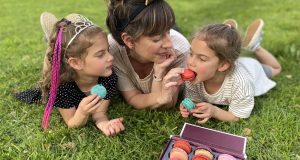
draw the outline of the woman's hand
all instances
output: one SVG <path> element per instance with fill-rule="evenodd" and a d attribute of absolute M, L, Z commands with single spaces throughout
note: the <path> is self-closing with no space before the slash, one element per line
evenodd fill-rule
<path fill-rule="evenodd" d="M 125 128 L 123 124 L 123 118 L 115 118 L 117 119 L 113 119 L 108 121 L 103 121 L 96 124 L 99 129 L 107 136 L 111 136 L 115 135 L 124 130 L 125 130 Z"/>
<path fill-rule="evenodd" d="M 182 68 L 174 68 L 170 70 L 163 79 L 162 83 L 161 96 L 161 103 L 166 104 L 164 103 L 168 103 L 172 101 L 173 94 L 176 93 L 176 92 L 180 86 L 184 82 L 181 78 L 180 74 L 183 73 L 184 69 Z"/>
<path fill-rule="evenodd" d="M 84 98 L 83 98 L 78 107 L 78 109 L 80 112 L 82 114 L 86 116 L 90 115 L 92 113 L 101 105 L 102 101 L 100 97 L 94 94 L 92 95 L 90 95 Z"/>
<path fill-rule="evenodd" d="M 173 62 L 175 61 L 177 57 L 175 51 L 172 49 L 170 49 L 168 53 L 170 53 L 164 57 L 163 58 L 163 59 L 156 60 L 154 63 L 153 70 L 154 68 L 154 75 L 159 78 L 160 78 L 164 77 L 165 73 L 166 75 L 167 69 L 172 63 Z"/>
<path fill-rule="evenodd" d="M 213 105 L 209 103 L 201 102 L 203 103 L 198 103 L 196 104 L 196 108 L 191 110 L 192 115 L 198 118 L 199 118 L 203 119 L 201 120 L 196 121 L 201 124 L 203 124 L 207 122 L 211 117 L 213 117 L 216 111 L 216 106 Z"/>

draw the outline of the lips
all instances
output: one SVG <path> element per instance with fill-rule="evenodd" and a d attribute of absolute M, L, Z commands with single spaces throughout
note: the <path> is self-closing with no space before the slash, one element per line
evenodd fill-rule
<path fill-rule="evenodd" d="M 114 66 L 112 64 L 110 65 L 105 68 L 110 69 Z"/>

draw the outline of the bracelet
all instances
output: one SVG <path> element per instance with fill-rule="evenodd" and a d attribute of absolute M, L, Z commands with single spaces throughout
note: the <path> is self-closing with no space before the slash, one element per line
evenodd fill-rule
<path fill-rule="evenodd" d="M 154 75 L 156 74 L 153 74 L 153 80 L 157 82 L 163 81 L 162 80 L 162 78 L 159 78 Z"/>

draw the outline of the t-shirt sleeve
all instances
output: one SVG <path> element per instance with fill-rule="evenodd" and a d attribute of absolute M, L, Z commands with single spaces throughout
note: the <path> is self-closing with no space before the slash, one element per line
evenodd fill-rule
<path fill-rule="evenodd" d="M 248 81 L 242 81 L 244 82 L 236 83 L 232 95 L 232 99 L 229 105 L 229 112 L 233 113 L 236 117 L 243 118 L 248 118 L 250 115 L 253 109 L 254 105 L 254 84 Z"/>
<path fill-rule="evenodd" d="M 115 73 L 114 71 L 111 76 L 107 77 L 103 77 L 103 78 L 100 83 L 106 88 L 107 92 L 107 94 L 104 99 L 106 100 L 110 100 L 112 97 L 116 95 L 117 91 L 117 84 L 118 78 L 116 74 Z"/>

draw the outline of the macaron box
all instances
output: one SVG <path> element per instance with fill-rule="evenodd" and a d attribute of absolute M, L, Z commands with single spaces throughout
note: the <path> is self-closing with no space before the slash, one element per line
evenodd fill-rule
<path fill-rule="evenodd" d="M 247 138 L 239 136 L 219 131 L 187 123 L 185 123 L 181 132 L 179 136 L 171 136 L 167 144 L 160 157 L 160 160 L 244 160 L 247 158 L 246 153 L 246 146 Z"/>

